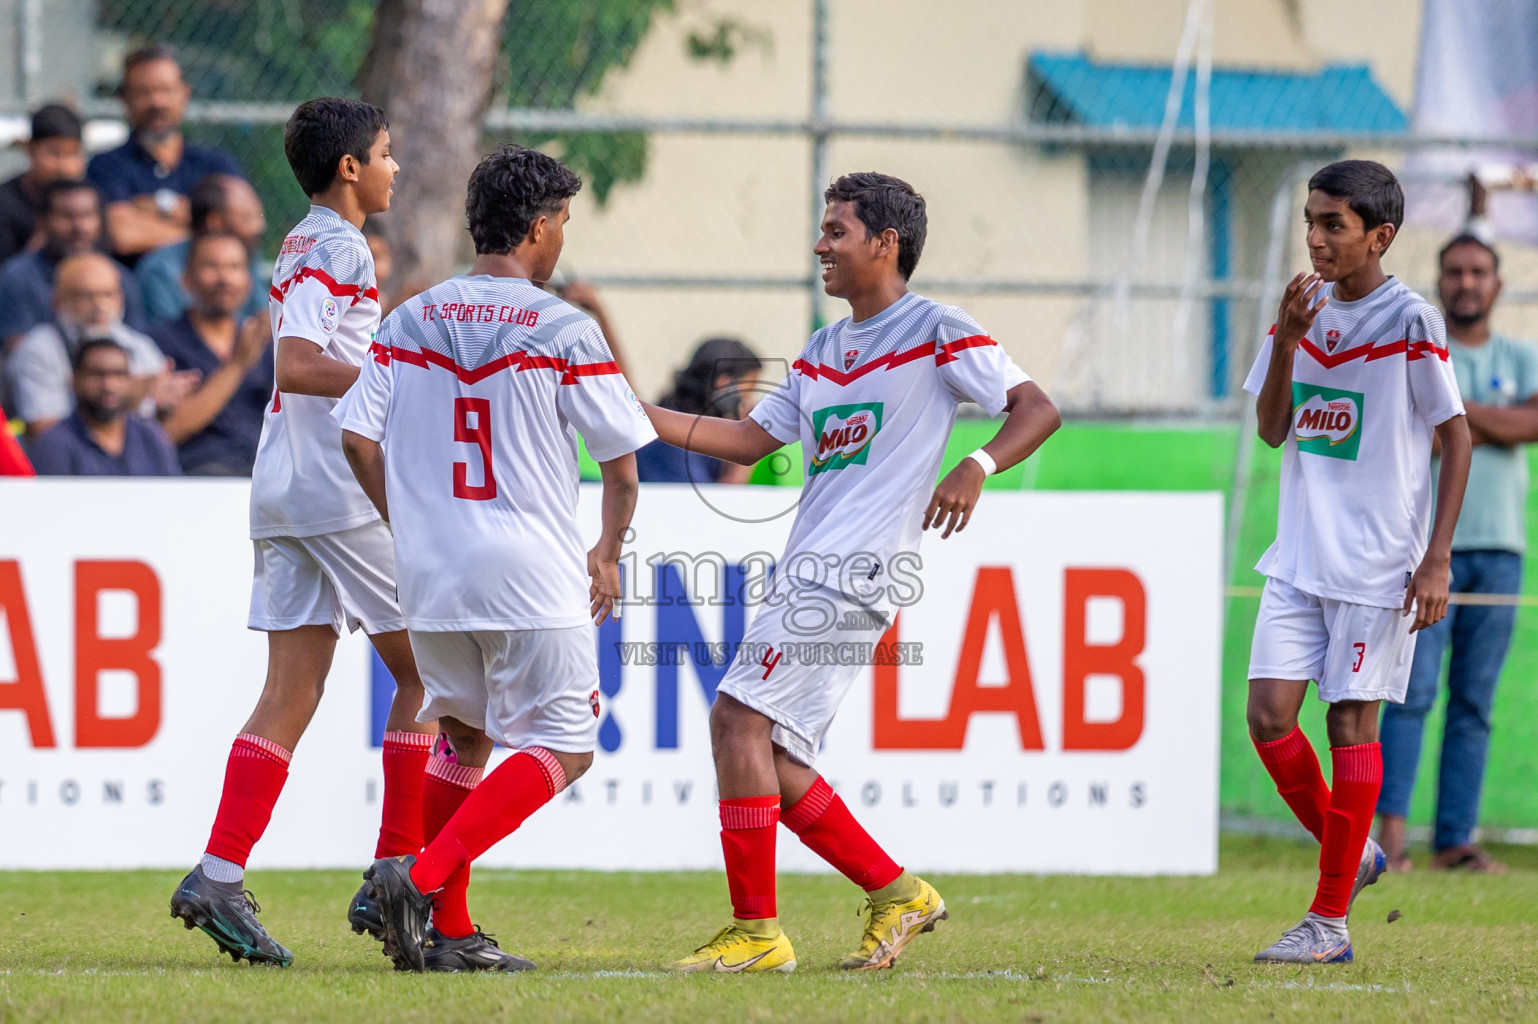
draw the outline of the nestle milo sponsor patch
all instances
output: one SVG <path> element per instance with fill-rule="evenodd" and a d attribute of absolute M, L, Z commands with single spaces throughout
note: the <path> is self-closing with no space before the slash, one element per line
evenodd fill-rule
<path fill-rule="evenodd" d="M 1361 425 L 1364 408 L 1364 397 L 1362 393 L 1329 388 L 1297 382 L 1292 382 L 1293 428 L 1300 452 L 1354 461 L 1357 457 L 1361 440 Z"/>
<path fill-rule="evenodd" d="M 812 454 L 808 475 L 842 469 L 850 465 L 863 464 L 867 461 L 870 444 L 881 426 L 883 403 L 876 402 L 827 407 L 813 412 L 812 423 L 817 439 L 816 451 Z"/>

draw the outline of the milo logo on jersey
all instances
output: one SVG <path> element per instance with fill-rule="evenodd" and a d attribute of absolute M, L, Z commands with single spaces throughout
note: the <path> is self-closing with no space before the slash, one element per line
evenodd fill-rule
<path fill-rule="evenodd" d="M 880 429 L 883 409 L 883 403 L 875 402 L 827 407 L 814 412 L 812 416 L 813 429 L 818 438 L 817 449 L 812 456 L 808 476 L 866 463 L 871 441 Z"/>
<path fill-rule="evenodd" d="M 1294 381 L 1292 385 L 1295 435 L 1301 452 L 1354 461 L 1357 457 L 1361 439 L 1360 426 L 1363 414 L 1364 396 L 1360 393 L 1323 387 Z"/>

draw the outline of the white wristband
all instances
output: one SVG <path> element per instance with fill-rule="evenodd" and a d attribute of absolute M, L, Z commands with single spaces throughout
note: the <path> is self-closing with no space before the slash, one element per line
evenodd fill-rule
<path fill-rule="evenodd" d="M 966 456 L 972 459 L 983 469 L 985 476 L 993 476 L 997 471 L 997 466 L 995 461 L 987 452 L 980 448 Z"/>

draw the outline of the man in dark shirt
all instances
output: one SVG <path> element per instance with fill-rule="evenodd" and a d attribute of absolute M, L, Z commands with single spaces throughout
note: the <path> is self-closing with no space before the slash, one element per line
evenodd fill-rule
<path fill-rule="evenodd" d="M 23 252 L 0 264 L 0 340 L 8 349 L 19 337 L 37 325 L 54 321 L 54 288 L 57 266 L 66 258 L 98 250 L 102 229 L 101 201 L 94 187 L 87 180 L 65 180 L 53 181 L 45 190 L 44 209 L 40 222 L 44 240 L 40 249 Z M 123 321 L 141 333 L 147 327 L 138 283 L 126 267 L 113 260 L 119 276 L 123 298 Z"/>
<path fill-rule="evenodd" d="M 209 174 L 224 173 L 244 177 L 235 157 L 224 151 L 187 144 L 180 130 L 190 92 L 171 48 L 155 45 L 128 55 L 119 91 L 131 129 L 130 138 L 121 146 L 93 157 L 86 173 L 101 191 L 106 203 L 107 234 L 112 251 L 131 265 L 143 253 L 188 238 L 191 218 L 188 195 L 195 184 Z"/>
<path fill-rule="evenodd" d="M 259 264 L 258 251 L 266 226 L 263 204 L 252 186 L 243 179 L 227 174 L 214 174 L 197 183 L 190 193 L 192 237 L 207 233 L 226 233 L 238 236 L 251 254 L 251 281 L 262 281 L 266 276 Z M 142 289 L 146 313 L 151 321 L 176 319 L 189 308 L 192 300 L 183 284 L 191 243 L 190 239 L 162 247 L 144 255 L 133 269 Z M 252 287 L 241 312 L 243 316 L 266 314 L 268 306 L 267 290 Z"/>
<path fill-rule="evenodd" d="M 91 340 L 80 346 L 74 361 L 75 410 L 69 416 L 43 433 L 33 446 L 32 461 L 39 476 L 177 476 L 181 473 L 174 449 L 163 431 L 154 422 L 129 414 L 130 375 L 128 351 L 111 340 Z"/>
<path fill-rule="evenodd" d="M 6 260 L 29 247 L 37 238 L 37 221 L 42 211 L 44 190 L 52 181 L 79 179 L 85 171 L 81 120 L 71 109 L 61 104 L 47 104 L 32 114 L 29 140 L 25 146 L 28 159 L 28 170 L 0 185 L 0 261 Z"/>
<path fill-rule="evenodd" d="M 193 304 L 179 319 L 160 324 L 150 332 L 160 350 L 175 362 L 175 369 L 201 372 L 202 382 L 164 421 L 165 432 L 177 446 L 181 467 L 186 474 L 250 476 L 262 428 L 265 408 L 273 395 L 274 375 L 270 322 L 266 312 L 239 322 L 238 315 L 252 286 L 247 251 L 241 239 L 230 233 L 208 233 L 193 237 L 184 282 Z"/>

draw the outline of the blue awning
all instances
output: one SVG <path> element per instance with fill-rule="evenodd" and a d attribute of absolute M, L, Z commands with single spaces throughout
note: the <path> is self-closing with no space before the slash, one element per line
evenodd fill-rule
<path fill-rule="evenodd" d="M 1352 134 L 1386 134 L 1407 132 L 1408 118 L 1373 79 L 1367 65 L 1329 65 L 1314 73 L 1306 73 L 1214 67 L 1211 78 L 1210 123 L 1214 133 L 1270 132 Z M 1161 124 L 1172 77 L 1171 67 L 1097 62 L 1081 54 L 1034 53 L 1028 61 L 1029 117 L 1035 122 L 1155 131 Z M 1193 127 L 1194 67 L 1187 76 L 1178 125 L 1187 131 Z"/>

